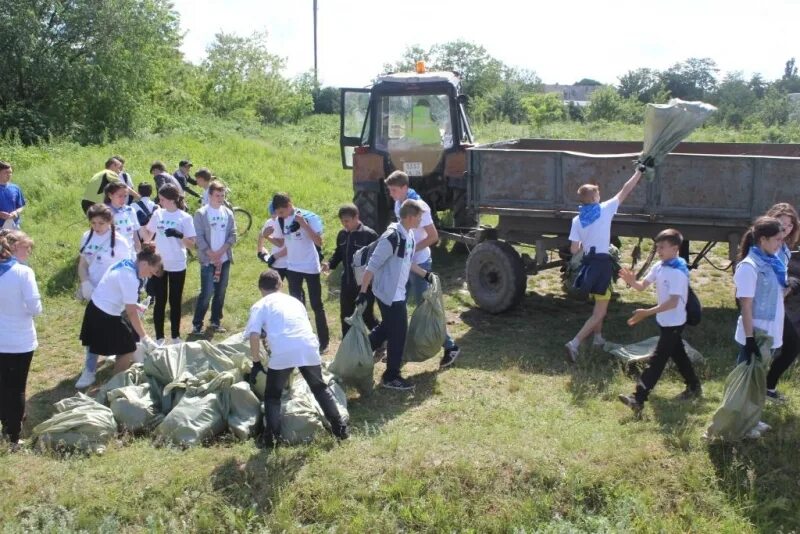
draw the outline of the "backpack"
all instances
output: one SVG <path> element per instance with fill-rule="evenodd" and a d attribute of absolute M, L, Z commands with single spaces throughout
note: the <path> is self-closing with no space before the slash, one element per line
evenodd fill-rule
<path fill-rule="evenodd" d="M 152 216 L 152 212 L 148 210 L 148 209 L 144 201 L 140 200 L 135 203 L 140 209 L 142 211 L 136 210 L 136 215 L 140 226 L 143 227 L 147 225 L 149 221 Z"/>
<path fill-rule="evenodd" d="M 401 239 L 397 228 L 393 228 L 388 231 L 380 238 L 365 246 L 361 247 L 354 252 L 351 264 L 357 285 L 361 286 L 366 269 L 370 259 L 384 235 L 391 245 L 393 253 L 401 257 L 405 250 L 405 240 Z"/>
<path fill-rule="evenodd" d="M 690 285 L 688 288 L 688 295 L 686 305 L 686 324 L 690 326 L 696 326 L 701 322 L 702 316 L 702 304 Z"/>

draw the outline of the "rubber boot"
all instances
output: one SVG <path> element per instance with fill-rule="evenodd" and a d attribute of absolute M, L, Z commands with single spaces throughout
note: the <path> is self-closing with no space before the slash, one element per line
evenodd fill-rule
<path fill-rule="evenodd" d="M 280 399 L 265 399 L 265 416 L 263 438 L 264 444 L 268 447 L 272 447 L 280 443 L 281 439 L 280 431 L 281 421 L 281 403 Z"/>
<path fill-rule="evenodd" d="M 314 392 L 315 397 L 331 427 L 331 430 L 335 437 L 343 441 L 349 437 L 348 422 L 341 416 L 333 394 L 329 386 Z"/>

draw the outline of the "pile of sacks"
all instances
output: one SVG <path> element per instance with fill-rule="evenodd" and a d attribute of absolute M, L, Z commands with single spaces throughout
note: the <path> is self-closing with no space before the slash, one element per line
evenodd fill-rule
<path fill-rule="evenodd" d="M 252 386 L 246 380 L 252 367 L 248 340 L 237 334 L 216 345 L 203 341 L 190 342 L 158 348 L 144 356 L 143 361 L 116 375 L 101 388 L 94 399 L 80 393 L 55 404 L 57 414 L 34 428 L 33 434 L 39 445 L 48 448 L 66 448 L 87 452 L 102 453 L 119 431 L 153 435 L 157 441 L 183 446 L 193 446 L 228 431 L 237 439 L 245 440 L 258 434 L 263 426 L 262 406 L 266 377 L 262 372 Z M 282 398 L 282 437 L 290 443 L 307 442 L 324 429 L 327 422 L 304 380 L 295 371 Z M 347 416 L 346 394 L 336 378 L 323 366 L 323 377 L 331 386 L 340 411 Z M 267 354 L 262 349 L 262 361 L 266 364 Z"/>

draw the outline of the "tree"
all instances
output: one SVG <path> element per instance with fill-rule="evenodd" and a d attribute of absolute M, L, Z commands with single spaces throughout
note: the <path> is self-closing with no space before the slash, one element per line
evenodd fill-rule
<path fill-rule="evenodd" d="M 800 92 L 800 76 L 798 76 L 798 69 L 795 63 L 795 58 L 790 58 L 785 64 L 784 73 L 782 77 L 776 84 L 780 89 L 782 91 L 786 93 L 791 93 Z"/>
<path fill-rule="evenodd" d="M 661 87 L 659 77 L 658 71 L 646 68 L 640 68 L 635 70 L 631 70 L 618 78 L 619 82 L 618 92 L 622 98 L 635 98 L 644 103 L 654 102 L 655 97 Z"/>
<path fill-rule="evenodd" d="M 758 99 L 756 95 L 745 80 L 741 72 L 734 72 L 727 75 L 718 88 L 714 101 L 718 108 L 718 112 L 715 117 L 717 121 L 722 122 L 732 127 L 737 128 L 743 124 L 746 118 L 755 112 Z"/>
<path fill-rule="evenodd" d="M 713 60 L 709 58 L 690 58 L 681 63 L 677 63 L 667 70 L 660 74 L 660 80 L 663 85 L 674 97 L 686 100 L 703 100 L 716 89 L 716 74 L 719 70 Z"/>
<path fill-rule="evenodd" d="M 582 85 L 595 86 L 599 86 L 603 85 L 602 83 L 596 80 L 587 78 L 584 78 L 574 83 L 576 84 L 573 85 Z"/>
<path fill-rule="evenodd" d="M 528 122 L 537 126 L 542 124 L 554 122 L 565 119 L 567 114 L 567 110 L 562 99 L 556 93 L 532 93 L 522 97 L 521 102 L 522 106 L 526 113 Z"/>

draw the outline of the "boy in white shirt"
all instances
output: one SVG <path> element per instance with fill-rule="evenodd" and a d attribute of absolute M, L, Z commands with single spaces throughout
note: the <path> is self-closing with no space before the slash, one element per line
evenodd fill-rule
<path fill-rule="evenodd" d="M 582 269 L 574 285 L 593 297 L 594 301 L 593 313 L 573 339 L 565 344 L 565 359 L 570 364 L 576 364 L 581 342 L 594 332 L 593 346 L 602 346 L 605 342 L 602 336 L 602 327 L 611 297 L 612 269 L 612 260 L 609 253 L 612 220 L 622 202 L 626 199 L 638 183 L 645 166 L 640 164 L 635 172 L 614 197 L 601 203 L 599 187 L 592 184 L 583 184 L 577 192 L 580 201 L 579 214 L 573 218 L 569 238 L 571 242 L 570 251 L 573 256 L 583 249 Z"/>
<path fill-rule="evenodd" d="M 266 336 L 270 354 L 266 373 L 267 377 L 264 395 L 265 419 L 264 441 L 271 446 L 281 441 L 281 395 L 293 370 L 298 368 L 331 426 L 332 433 L 339 439 L 348 439 L 348 422 L 339 411 L 332 392 L 322 376 L 318 341 L 313 331 L 304 305 L 297 299 L 281 292 L 282 280 L 275 270 L 267 270 L 260 275 L 258 285 L 262 298 L 252 306 L 244 335 L 249 338 L 253 365 L 249 382 L 254 383 L 257 374 L 264 371 L 260 358 L 260 349 L 262 333 Z"/>
<path fill-rule="evenodd" d="M 140 227 L 145 227 L 149 221 L 154 211 L 160 207 L 151 199 L 153 188 L 151 184 L 142 182 L 138 185 L 137 190 L 140 196 L 140 199 L 131 205 L 135 212 Z"/>
<path fill-rule="evenodd" d="M 195 174 L 195 184 L 203 190 L 200 196 L 200 202 L 201 206 L 208 204 L 208 197 L 209 193 L 208 188 L 210 183 L 216 178 L 208 168 L 202 167 Z"/>
<path fill-rule="evenodd" d="M 321 280 L 321 261 L 319 249 L 322 245 L 323 224 L 321 218 L 313 212 L 295 208 L 288 194 L 278 193 L 273 196 L 272 204 L 278 219 L 278 235 L 273 243 L 287 248 L 287 277 L 290 295 L 304 303 L 303 282 L 306 284 L 310 303 L 315 315 L 315 324 L 322 354 L 327 351 L 329 340 L 329 331 L 322 297 Z"/>
<path fill-rule="evenodd" d="M 642 291 L 655 282 L 657 297 L 657 305 L 647 309 L 637 309 L 627 322 L 631 326 L 654 314 L 660 329 L 660 336 L 655 350 L 639 380 L 634 395 L 619 395 L 619 400 L 632 409 L 636 416 L 640 415 L 649 394 L 655 387 L 669 358 L 673 360 L 687 387 L 675 400 L 689 400 L 703 396 L 700 382 L 686 353 L 681 335 L 687 319 L 686 305 L 689 293 L 689 270 L 685 260 L 678 255 L 683 239 L 681 234 L 675 229 L 668 229 L 659 233 L 655 239 L 656 253 L 661 261 L 655 264 L 642 281 L 637 281 L 634 273 L 628 269 L 621 269 L 620 276 L 631 288 Z"/>

